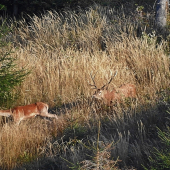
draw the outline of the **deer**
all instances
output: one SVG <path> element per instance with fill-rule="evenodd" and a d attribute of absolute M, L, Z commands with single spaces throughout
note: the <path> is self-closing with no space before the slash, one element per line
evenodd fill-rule
<path fill-rule="evenodd" d="M 48 104 L 41 102 L 35 102 L 37 103 L 22 106 L 18 106 L 8 110 L 0 110 L 0 116 L 10 117 L 11 115 L 13 118 L 15 123 L 19 125 L 22 120 L 25 120 L 36 116 L 39 115 L 43 117 L 46 117 L 58 119 L 57 115 L 52 114 L 48 113 L 48 108 L 49 108 Z"/>
<path fill-rule="evenodd" d="M 100 100 L 102 100 L 106 105 L 111 106 L 111 102 L 112 103 L 115 101 L 119 103 L 124 99 L 127 98 L 136 98 L 136 88 L 134 84 L 124 84 L 122 85 L 118 88 L 111 90 L 113 91 L 108 91 L 108 85 L 110 84 L 113 79 L 117 74 L 117 70 L 113 77 L 111 72 L 111 79 L 104 85 L 100 88 L 97 88 L 94 78 L 95 78 L 95 74 L 93 77 L 91 73 L 90 75 L 93 82 L 93 84 L 89 84 L 89 85 L 94 87 L 92 88 L 97 90 L 95 92 L 92 96 L 94 98 Z M 106 86 L 107 88 L 105 88 Z"/>

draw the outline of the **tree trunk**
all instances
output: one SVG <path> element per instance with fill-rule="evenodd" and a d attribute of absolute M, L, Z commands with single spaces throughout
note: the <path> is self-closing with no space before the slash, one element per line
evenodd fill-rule
<path fill-rule="evenodd" d="M 158 28 L 165 28 L 165 27 L 167 24 L 167 17 L 169 6 L 169 0 L 157 0 L 156 13 L 156 24 Z"/>

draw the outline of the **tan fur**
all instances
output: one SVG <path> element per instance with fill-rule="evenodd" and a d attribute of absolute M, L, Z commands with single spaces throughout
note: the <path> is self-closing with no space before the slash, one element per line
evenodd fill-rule
<path fill-rule="evenodd" d="M 131 84 L 125 84 L 118 88 L 113 90 L 114 91 L 109 92 L 108 90 L 102 89 L 98 89 L 93 95 L 94 98 L 101 100 L 103 100 L 105 104 L 108 104 L 106 105 L 110 106 L 111 102 L 116 101 L 120 102 L 122 99 L 130 97 L 131 98 L 136 98 L 136 89 L 135 85 Z"/>
<path fill-rule="evenodd" d="M 44 103 L 40 102 L 39 102 L 32 104 L 23 106 L 19 106 L 12 108 L 14 109 L 8 110 L 0 110 L 0 115 L 9 117 L 11 114 L 13 117 L 15 122 L 18 124 L 20 123 L 20 121 L 33 117 L 36 117 L 34 116 L 39 115 L 45 117 L 50 117 L 58 119 L 58 117 L 56 115 L 48 113 L 48 105 Z"/>

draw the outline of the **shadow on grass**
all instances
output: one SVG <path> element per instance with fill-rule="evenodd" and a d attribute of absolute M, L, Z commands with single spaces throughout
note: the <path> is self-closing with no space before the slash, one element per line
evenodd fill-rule
<path fill-rule="evenodd" d="M 143 169 L 141 165 L 149 166 L 149 161 L 148 159 L 151 154 L 153 147 L 160 147 L 160 140 L 157 134 L 157 127 L 162 130 L 170 124 L 169 120 L 170 116 L 167 112 L 169 105 L 166 103 L 160 102 L 154 105 L 140 106 L 140 104 L 135 108 L 118 107 L 110 108 L 102 108 L 103 106 L 99 104 L 96 105 L 90 98 L 85 101 L 78 101 L 74 103 L 66 104 L 59 108 L 50 109 L 51 113 L 59 114 L 59 122 L 60 120 L 60 115 L 68 119 L 67 115 L 73 114 L 75 109 L 81 117 L 82 111 L 85 109 L 89 111 L 88 116 L 89 118 L 85 117 L 84 124 L 78 119 L 74 119 L 71 123 L 67 122 L 68 123 L 63 130 L 62 134 L 57 137 L 49 142 L 50 146 L 46 146 L 46 149 L 42 155 L 34 161 L 24 165 L 16 169 L 57 169 L 61 170 L 66 169 L 70 169 L 69 166 L 73 166 L 78 167 L 79 163 L 85 160 L 93 160 L 95 156 L 92 151 L 99 145 L 102 151 L 104 145 L 114 142 L 114 148 L 111 152 L 111 159 L 115 159 L 119 157 L 120 162 L 119 163 L 119 168 L 124 169 L 130 169 L 130 167 L 134 167 L 138 169 Z M 98 125 L 99 119 L 101 123 L 100 126 L 100 132 Z M 99 141 L 98 138 L 98 131 L 100 134 Z M 84 128 L 87 131 L 84 134 Z M 80 145 L 80 141 L 82 142 Z"/>

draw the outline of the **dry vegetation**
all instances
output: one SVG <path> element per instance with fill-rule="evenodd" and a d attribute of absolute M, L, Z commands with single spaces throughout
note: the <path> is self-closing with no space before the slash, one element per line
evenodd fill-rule
<path fill-rule="evenodd" d="M 14 43 L 11 44 L 13 51 L 12 56 L 17 57 L 19 67 L 25 67 L 31 71 L 21 86 L 15 90 L 21 94 L 20 98 L 16 101 L 15 105 L 20 105 L 29 104 L 38 101 L 46 102 L 51 106 L 51 112 L 59 115 L 59 119 L 57 122 L 53 121 L 43 120 L 38 117 L 28 121 L 23 121 L 19 127 L 12 124 L 2 126 L 0 134 L 0 167 L 3 169 L 13 169 L 11 168 L 24 169 L 69 169 L 70 166 L 74 169 L 103 169 L 108 170 L 121 168 L 130 169 L 132 166 L 138 169 L 142 169 L 142 164 L 146 165 L 148 161 L 152 147 L 158 145 L 158 141 L 154 135 L 156 126 L 162 127 L 166 124 L 165 120 L 167 98 L 166 97 L 169 86 L 169 78 L 170 74 L 169 65 L 169 59 L 165 53 L 166 45 L 164 41 L 156 45 L 157 38 L 153 31 L 151 34 L 143 33 L 141 37 L 137 37 L 137 29 L 146 30 L 145 27 L 137 14 L 131 16 L 125 17 L 123 10 L 117 12 L 112 9 L 96 6 L 85 11 L 79 11 L 79 13 L 67 11 L 62 14 L 53 12 L 49 12 L 40 18 L 34 16 L 28 25 L 25 21 L 18 22 L 18 27 L 6 38 Z M 90 73 L 96 74 L 96 83 L 100 88 L 110 77 L 110 73 L 119 70 L 117 75 L 109 86 L 110 90 L 123 84 L 130 83 L 135 84 L 137 88 L 138 98 L 135 102 L 127 100 L 126 103 L 108 108 L 99 103 L 92 101 L 91 96 L 93 91 L 87 84 L 91 81 Z"/>

